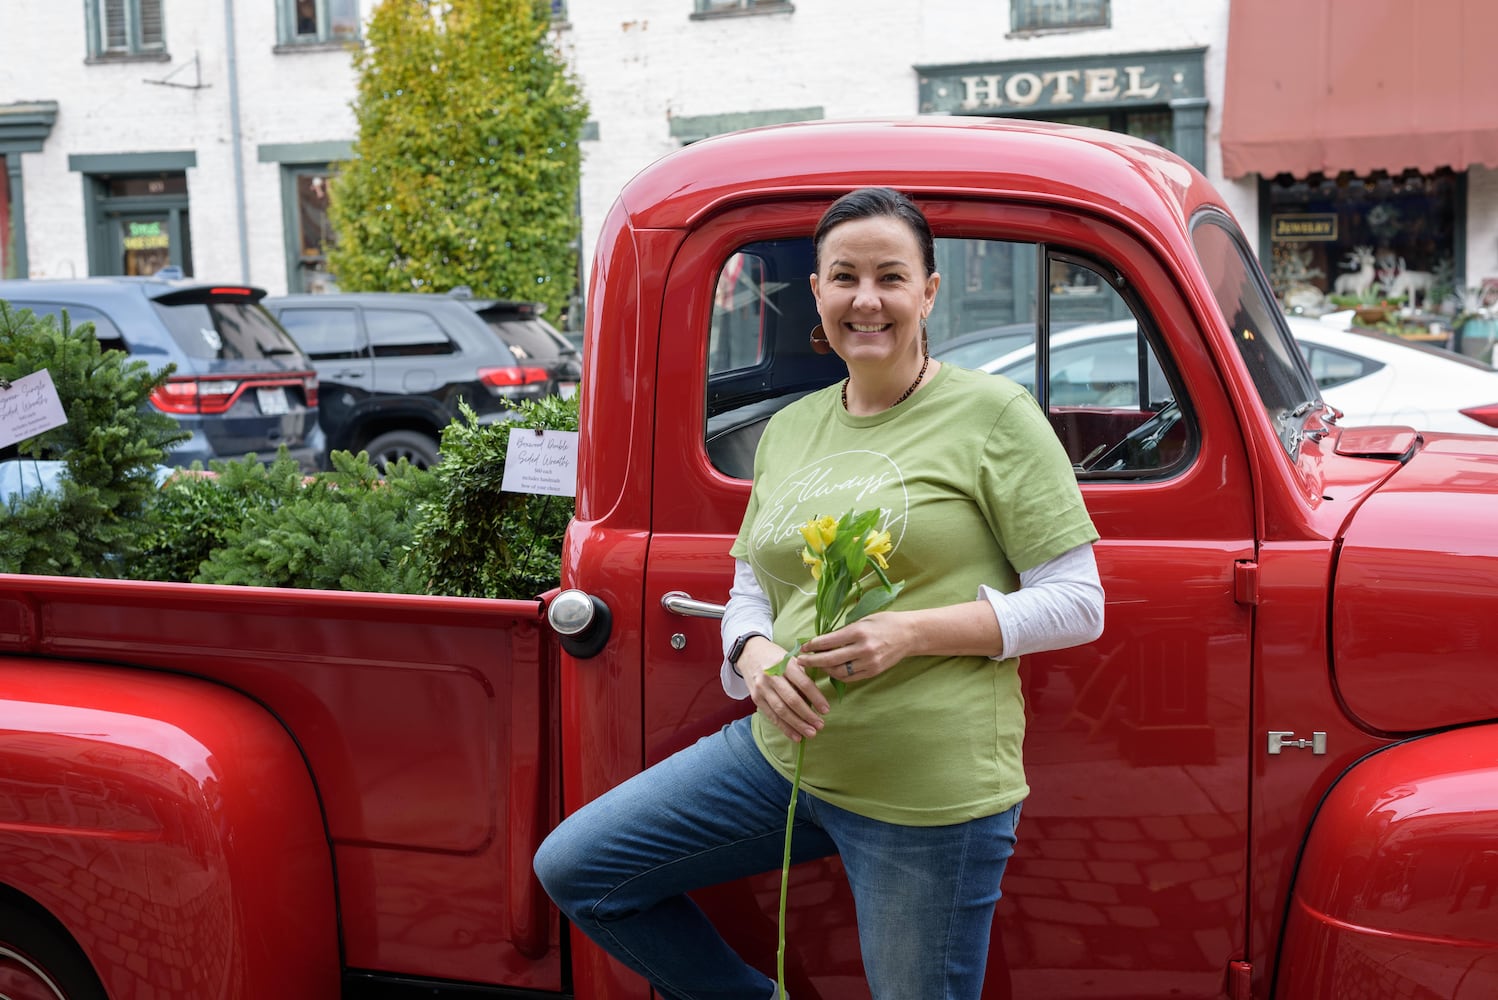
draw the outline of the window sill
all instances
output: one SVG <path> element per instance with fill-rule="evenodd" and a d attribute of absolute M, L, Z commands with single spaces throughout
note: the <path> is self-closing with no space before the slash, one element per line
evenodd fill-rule
<path fill-rule="evenodd" d="M 171 62 L 171 57 L 166 51 L 158 52 L 128 53 L 110 53 L 89 55 L 85 60 L 85 65 L 97 65 L 120 64 L 154 62 Z"/>
<path fill-rule="evenodd" d="M 362 46 L 362 39 L 354 38 L 353 39 L 341 40 L 298 42 L 281 42 L 274 46 L 272 50 L 274 54 L 283 54 L 338 51 L 343 52 Z"/>
<path fill-rule="evenodd" d="M 782 3 L 762 3 L 749 7 L 729 8 L 720 10 L 702 11 L 694 11 L 688 16 L 692 20 L 710 20 L 770 14 L 794 13 L 794 4 L 790 2 Z"/>

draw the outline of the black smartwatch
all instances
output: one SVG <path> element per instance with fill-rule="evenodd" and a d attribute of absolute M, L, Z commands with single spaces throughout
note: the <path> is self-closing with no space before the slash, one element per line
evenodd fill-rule
<path fill-rule="evenodd" d="M 737 663 L 741 656 L 748 641 L 756 636 L 766 638 L 770 638 L 759 632 L 749 632 L 738 637 L 731 646 L 727 656 L 727 660 L 731 668 L 738 674 Z"/>

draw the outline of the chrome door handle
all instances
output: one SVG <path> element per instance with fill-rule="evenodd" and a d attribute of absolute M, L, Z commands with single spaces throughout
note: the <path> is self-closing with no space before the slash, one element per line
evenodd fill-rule
<path fill-rule="evenodd" d="M 668 612 L 687 617 L 717 619 L 722 619 L 725 610 L 724 605 L 696 600 L 682 591 L 671 591 L 662 596 L 661 605 Z"/>

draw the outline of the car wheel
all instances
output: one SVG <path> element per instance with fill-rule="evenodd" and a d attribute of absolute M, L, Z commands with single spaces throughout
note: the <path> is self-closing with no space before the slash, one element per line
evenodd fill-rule
<path fill-rule="evenodd" d="M 44 914 L 22 906 L 0 900 L 0 996 L 17 1000 L 107 1000 L 106 994 L 86 956 L 60 925 Z"/>
<path fill-rule="evenodd" d="M 378 436 L 371 440 L 366 447 L 372 463 L 383 470 L 404 458 L 415 467 L 425 469 L 435 465 L 439 459 L 438 443 L 435 439 L 416 431 L 392 431 Z"/>

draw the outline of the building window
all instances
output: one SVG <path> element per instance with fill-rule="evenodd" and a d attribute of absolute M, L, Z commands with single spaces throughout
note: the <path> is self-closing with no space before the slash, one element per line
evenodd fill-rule
<path fill-rule="evenodd" d="M 90 57 L 160 56 L 165 54 L 162 0 L 91 0 L 86 7 L 90 22 Z"/>
<path fill-rule="evenodd" d="M 293 233 L 289 234 L 295 242 L 296 262 L 289 283 L 291 291 L 310 292 L 327 292 L 337 290 L 327 270 L 326 249 L 336 243 L 335 235 L 328 217 L 330 166 L 326 164 L 285 167 L 288 194 L 295 201 Z"/>
<path fill-rule="evenodd" d="M 1084 28 L 1109 27 L 1109 0 L 1013 0 L 1011 10 L 1013 32 L 1022 33 Z"/>
<path fill-rule="evenodd" d="M 358 0 L 279 0 L 278 18 L 281 45 L 322 45 L 346 42 L 358 39 L 360 32 Z"/>
<path fill-rule="evenodd" d="M 697 19 L 728 15 L 734 15 L 794 11 L 794 6 L 787 0 L 694 0 L 695 8 L 691 18 Z"/>
<path fill-rule="evenodd" d="M 567 6 L 565 0 L 551 0 L 551 20 L 559 23 L 567 21 Z"/>

